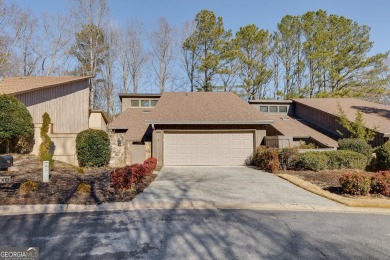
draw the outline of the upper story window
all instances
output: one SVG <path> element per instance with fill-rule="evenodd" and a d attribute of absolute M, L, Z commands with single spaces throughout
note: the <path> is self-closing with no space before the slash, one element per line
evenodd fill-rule
<path fill-rule="evenodd" d="M 260 108 L 260 112 L 267 113 L 287 113 L 288 111 L 288 106 L 282 105 L 276 106 L 278 105 L 261 105 Z"/>
<path fill-rule="evenodd" d="M 264 112 L 267 113 L 268 111 L 268 106 L 260 106 L 260 112 Z"/>
<path fill-rule="evenodd" d="M 269 112 L 272 113 L 277 113 L 278 111 L 278 107 L 276 106 L 270 106 L 269 108 Z"/>
<path fill-rule="evenodd" d="M 141 100 L 141 107 L 149 107 L 149 100 Z"/>
<path fill-rule="evenodd" d="M 155 107 L 158 101 L 159 100 L 141 99 L 132 99 L 131 102 L 131 107 L 135 108 L 139 107 L 143 108 L 150 107 Z"/>
<path fill-rule="evenodd" d="M 131 107 L 139 107 L 140 104 L 139 100 L 131 100 Z"/>
<path fill-rule="evenodd" d="M 279 113 L 287 113 L 287 106 L 279 106 Z"/>
<path fill-rule="evenodd" d="M 155 107 L 157 103 L 158 100 L 151 100 L 150 102 L 150 106 L 153 107 Z"/>

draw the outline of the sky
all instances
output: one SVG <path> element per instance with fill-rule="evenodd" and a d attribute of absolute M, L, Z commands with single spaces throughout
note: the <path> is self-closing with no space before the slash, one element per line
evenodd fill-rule
<path fill-rule="evenodd" d="M 373 54 L 390 50 L 390 0 L 277 0 L 270 0 L 266 1 L 260 0 L 108 0 L 109 5 L 112 17 L 121 24 L 125 24 L 126 20 L 135 18 L 143 22 L 148 27 L 152 27 L 159 17 L 166 17 L 171 25 L 180 27 L 186 20 L 193 20 L 197 12 L 203 9 L 212 10 L 218 16 L 222 16 L 226 30 L 231 28 L 233 32 L 237 31 L 240 27 L 250 24 L 255 24 L 260 28 L 274 31 L 278 23 L 285 14 L 298 15 L 306 13 L 308 11 L 315 11 L 319 9 L 326 10 L 328 14 L 335 14 L 344 16 L 357 22 L 361 25 L 367 25 L 371 27 L 371 40 L 374 41 L 374 46 L 371 52 Z M 67 10 L 68 4 L 67 0 L 9 0 L 6 2 L 13 2 L 22 7 L 29 9 L 37 15 L 43 13 L 62 14 Z"/>

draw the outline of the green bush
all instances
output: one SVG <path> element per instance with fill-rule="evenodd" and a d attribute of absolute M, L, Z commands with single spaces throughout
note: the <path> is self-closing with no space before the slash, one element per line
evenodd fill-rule
<path fill-rule="evenodd" d="M 42 117 L 42 121 L 43 121 L 40 133 L 41 139 L 42 137 L 42 143 L 40 144 L 39 151 L 40 160 L 43 162 L 44 161 L 49 161 L 50 169 L 54 168 L 53 167 L 53 160 L 52 158 L 53 156 L 50 150 L 51 148 L 51 143 L 52 145 L 51 139 L 48 134 L 50 123 L 51 125 L 51 120 L 49 115 L 45 112 Z"/>
<path fill-rule="evenodd" d="M 5 148 L 2 152 L 9 153 L 11 147 L 11 152 L 16 152 L 15 148 L 10 146 L 11 142 L 13 146 L 17 144 L 19 139 L 23 138 L 27 138 L 33 135 L 33 123 L 32 118 L 29 112 L 23 103 L 19 102 L 15 97 L 8 95 L 0 95 L 0 143 L 4 143 L 0 146 Z"/>
<path fill-rule="evenodd" d="M 390 170 L 390 141 L 387 142 L 378 148 L 377 147 L 376 154 L 376 163 L 378 168 L 382 170 Z"/>
<path fill-rule="evenodd" d="M 357 169 L 364 170 L 367 165 L 367 157 L 362 154 L 352 151 L 342 150 L 338 150 L 336 151 L 332 151 L 324 152 L 325 154 L 328 158 L 327 169 Z"/>
<path fill-rule="evenodd" d="M 252 164 L 260 168 L 260 169 L 272 172 L 275 172 L 279 170 L 279 152 L 277 148 L 272 148 L 263 146 L 259 146 L 256 151 L 255 155 L 254 155 L 252 160 Z"/>
<path fill-rule="evenodd" d="M 373 149 L 372 148 L 367 142 L 361 139 L 353 138 L 349 138 L 347 139 L 343 139 L 338 141 L 339 150 L 347 150 L 357 152 L 366 156 L 367 158 L 367 164 L 369 164 L 372 158 Z"/>
<path fill-rule="evenodd" d="M 341 175 L 339 179 L 340 184 L 344 192 L 347 193 L 354 195 L 366 195 L 369 193 L 371 184 L 370 177 L 368 174 L 356 172 L 349 172 Z"/>
<path fill-rule="evenodd" d="M 80 167 L 100 167 L 108 164 L 111 155 L 110 148 L 110 141 L 107 133 L 102 130 L 89 129 L 81 132 L 77 135 L 76 142 L 76 147 L 78 160 Z"/>
<path fill-rule="evenodd" d="M 323 152 L 305 152 L 307 153 L 300 154 L 297 160 L 296 167 L 296 168 L 300 169 L 316 171 L 320 171 L 325 169 L 327 168 L 328 160 L 328 156 Z"/>

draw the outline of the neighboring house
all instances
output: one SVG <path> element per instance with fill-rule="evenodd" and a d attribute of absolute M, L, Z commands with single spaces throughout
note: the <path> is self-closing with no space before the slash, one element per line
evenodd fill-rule
<path fill-rule="evenodd" d="M 89 121 L 89 128 L 94 129 L 102 130 L 106 132 L 107 132 L 107 126 L 109 122 L 108 118 L 105 112 L 101 110 L 90 110 Z"/>
<path fill-rule="evenodd" d="M 297 99 L 284 101 L 266 100 L 253 100 L 249 102 L 252 106 L 256 107 L 258 111 L 265 113 L 274 120 L 274 124 L 267 126 L 267 132 L 266 145 L 277 147 L 285 147 L 291 145 L 295 145 L 302 141 L 306 143 L 313 143 L 322 148 L 336 148 L 338 139 L 348 136 L 348 131 L 341 126 L 338 122 L 339 109 L 338 106 L 339 103 L 350 121 L 354 121 L 358 110 L 362 111 L 364 115 L 364 121 L 367 128 L 372 129 L 376 126 L 378 127 L 375 139 L 372 143 L 375 146 L 381 145 L 390 139 L 390 107 L 385 105 L 374 103 L 352 98 L 313 98 L 311 99 Z M 339 135 L 339 130 L 344 135 Z"/>
<path fill-rule="evenodd" d="M 114 132 L 111 145 L 125 147 L 118 152 L 113 148 L 113 165 L 134 163 L 134 148 L 138 146 L 145 146 L 145 151 L 142 158 L 146 158 L 151 155 L 159 160 L 157 165 L 243 165 L 246 159 L 250 157 L 254 151 L 261 143 L 266 134 L 266 126 L 272 122 L 267 116 L 258 112 L 251 106 L 233 93 L 225 92 L 216 93 L 208 92 L 195 92 L 190 93 L 172 92 L 163 94 L 158 100 L 159 95 L 137 94 L 121 95 L 123 113 L 111 123 L 109 127 Z M 117 162 L 125 157 L 124 161 Z M 152 105 L 152 100 L 156 100 Z"/>
<path fill-rule="evenodd" d="M 75 140 L 78 133 L 89 128 L 89 97 L 90 77 L 60 76 L 62 77 L 25 77 L 5 78 L 0 81 L 0 94 L 7 94 L 12 95 L 25 104 L 33 119 L 34 127 L 34 143 L 32 153 L 37 155 L 39 152 L 39 146 L 41 142 L 40 134 L 40 130 L 42 123 L 42 116 L 46 111 L 49 115 L 52 123 L 49 131 L 49 135 L 53 143 L 52 149 L 54 153 L 53 159 L 76 165 L 77 165 L 76 151 L 75 146 Z"/>

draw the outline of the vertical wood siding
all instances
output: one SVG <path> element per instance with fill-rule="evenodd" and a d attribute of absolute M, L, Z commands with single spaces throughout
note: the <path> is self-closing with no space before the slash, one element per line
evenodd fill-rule
<path fill-rule="evenodd" d="M 53 126 L 53 133 L 78 133 L 88 128 L 89 108 L 89 86 L 88 80 L 84 80 L 49 88 L 41 89 L 26 93 L 15 95 L 17 99 L 24 103 L 32 116 L 34 124 L 38 124 L 42 123 L 42 116 L 46 111 L 50 116 Z"/>

